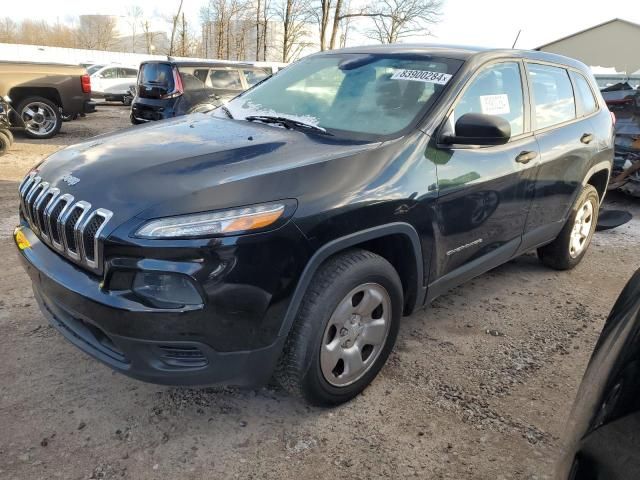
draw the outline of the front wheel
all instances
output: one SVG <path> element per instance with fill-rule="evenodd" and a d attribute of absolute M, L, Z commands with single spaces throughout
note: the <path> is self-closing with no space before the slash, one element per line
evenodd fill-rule
<path fill-rule="evenodd" d="M 392 349 L 397 335 L 403 302 L 402 284 L 394 267 L 385 259 L 371 252 L 363 250 L 351 250 L 333 257 L 323 264 L 313 278 L 304 297 L 297 317 L 288 338 L 276 372 L 276 378 L 282 386 L 290 392 L 302 396 L 312 404 L 326 406 L 335 405 L 348 401 L 364 390 L 380 371 Z"/>
<path fill-rule="evenodd" d="M 540 259 L 544 264 L 558 270 L 566 270 L 574 268 L 584 257 L 595 231 L 598 217 L 600 202 L 597 190 L 591 185 L 586 185 L 578 197 L 567 221 L 557 238 L 553 242 L 538 249 L 537 252 Z"/>
<path fill-rule="evenodd" d="M 59 107 L 49 100 L 42 97 L 29 97 L 20 103 L 17 110 L 24 124 L 26 135 L 31 138 L 40 139 L 47 139 L 53 137 L 59 132 L 62 125 L 62 117 Z"/>

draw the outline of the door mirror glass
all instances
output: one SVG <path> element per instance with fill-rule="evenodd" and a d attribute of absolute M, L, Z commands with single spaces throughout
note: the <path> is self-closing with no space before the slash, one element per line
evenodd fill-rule
<path fill-rule="evenodd" d="M 457 121 L 455 125 L 455 135 L 450 135 L 443 137 L 446 142 L 452 144 L 479 145 L 499 145 L 507 143 L 511 136 L 511 126 L 509 122 L 500 116 L 477 113 L 468 113 L 461 116 Z"/>

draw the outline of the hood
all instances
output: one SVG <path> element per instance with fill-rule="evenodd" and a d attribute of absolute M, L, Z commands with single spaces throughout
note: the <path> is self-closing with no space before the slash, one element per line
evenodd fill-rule
<path fill-rule="evenodd" d="M 240 183 L 246 180 L 329 160 L 354 154 L 375 146 L 341 142 L 331 137 L 313 136 L 300 132 L 257 123 L 213 117 L 205 114 L 195 114 L 135 127 L 117 133 L 100 136 L 66 148 L 52 155 L 38 167 L 40 175 L 45 181 L 80 200 L 90 202 L 93 208 L 105 208 L 114 212 L 114 225 L 135 216 L 144 216 L 143 212 L 155 205 L 170 204 L 174 212 L 182 213 L 228 207 L 223 200 L 215 205 L 190 205 L 181 212 L 178 206 L 185 197 L 202 197 L 201 192 L 226 184 Z M 245 191 L 243 204 L 274 200 L 261 198 L 260 191 Z M 285 198 L 289 196 L 285 185 L 280 185 L 277 198 Z"/>

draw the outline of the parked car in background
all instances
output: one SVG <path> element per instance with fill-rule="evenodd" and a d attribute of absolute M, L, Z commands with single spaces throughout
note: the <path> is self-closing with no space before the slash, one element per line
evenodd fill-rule
<path fill-rule="evenodd" d="M 85 67 L 87 71 L 88 74 L 91 75 L 97 71 L 104 67 L 104 65 L 102 64 L 93 64 Z"/>
<path fill-rule="evenodd" d="M 568 425 L 564 454 L 558 469 L 557 480 L 623 480 L 640 478 L 640 269 L 629 281 L 621 293 L 611 311 L 597 343 L 578 391 Z"/>
<path fill-rule="evenodd" d="M 91 79 L 82 66 L 72 65 L 20 62 L 0 62 L 0 95 L 7 95 L 11 100 L 18 117 L 11 118 L 12 126 L 23 127 L 28 137 L 42 139 L 52 137 L 58 133 L 62 125 L 62 114 L 71 116 L 95 111 L 95 103 L 91 101 Z"/>
<path fill-rule="evenodd" d="M 120 101 L 124 103 L 124 99 L 129 90 L 131 84 L 135 84 L 138 73 L 138 69 L 135 67 L 112 64 L 101 67 L 91 74 L 91 81 L 93 93 L 95 97 L 103 98 L 107 101 Z"/>
<path fill-rule="evenodd" d="M 269 77 L 273 72 L 272 67 L 258 67 L 248 64 L 208 61 L 150 61 L 141 63 L 137 86 L 137 94 L 132 104 L 131 113 L 131 122 L 135 124 L 179 116 L 194 110 L 203 104 L 216 107 L 229 100 L 261 81 Z"/>
<path fill-rule="evenodd" d="M 534 249 L 544 264 L 559 271 L 574 268 L 585 256 L 596 226 L 600 204 L 605 193 L 613 156 L 613 120 L 587 66 L 577 61 L 548 53 L 395 44 L 336 50 L 308 56 L 210 113 L 190 115 L 108 135 L 54 153 L 21 182 L 20 226 L 14 236 L 42 312 L 59 332 L 79 348 L 126 375 L 156 383 L 260 385 L 274 375 L 287 390 L 316 404 L 333 405 L 352 399 L 376 377 L 393 347 L 402 318 L 455 286 Z M 217 67 L 195 65 L 180 75 L 179 64 L 156 62 L 143 67 L 139 87 L 158 97 L 176 94 L 183 77 L 218 78 Z"/>

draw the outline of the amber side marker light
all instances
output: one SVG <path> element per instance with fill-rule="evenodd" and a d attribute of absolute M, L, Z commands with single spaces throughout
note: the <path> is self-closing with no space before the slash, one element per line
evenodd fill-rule
<path fill-rule="evenodd" d="M 14 231 L 14 238 L 17 245 L 20 250 L 23 250 L 31 247 L 31 244 L 22 230 L 22 227 L 17 227 Z"/>

